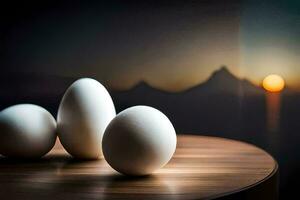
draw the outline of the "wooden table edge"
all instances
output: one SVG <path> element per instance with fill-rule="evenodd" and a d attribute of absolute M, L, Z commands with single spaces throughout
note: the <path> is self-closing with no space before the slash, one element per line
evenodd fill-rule
<path fill-rule="evenodd" d="M 252 194 L 248 194 L 250 190 L 255 189 L 263 184 L 275 184 L 276 189 L 275 193 L 275 198 L 270 198 L 273 199 L 278 199 L 278 189 L 279 185 L 278 181 L 279 171 L 279 167 L 278 163 L 274 157 L 265 150 L 251 143 L 234 139 L 215 136 L 205 135 L 203 135 L 188 133 L 186 134 L 179 134 L 177 135 L 184 136 L 192 136 L 196 137 L 198 136 L 210 138 L 216 138 L 222 140 L 234 141 L 245 144 L 246 145 L 251 146 L 260 150 L 266 154 L 271 157 L 274 163 L 274 169 L 263 179 L 255 183 L 240 189 L 235 190 L 218 195 L 214 196 L 208 198 L 208 200 L 219 199 L 233 199 L 231 200 L 238 199 L 242 199 L 240 198 L 247 199 L 253 199 Z"/>

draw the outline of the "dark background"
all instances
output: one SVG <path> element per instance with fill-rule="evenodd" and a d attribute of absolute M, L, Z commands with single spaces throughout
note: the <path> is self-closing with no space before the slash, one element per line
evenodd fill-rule
<path fill-rule="evenodd" d="M 254 144 L 264 149 L 276 158 L 280 167 L 280 195 L 284 199 L 297 195 L 300 161 L 299 133 L 300 99 L 297 80 L 300 76 L 296 55 L 299 50 L 299 3 L 292 1 L 281 2 L 259 1 L 252 3 L 248 1 L 171 1 L 85 1 L 65 1 L 11 1 L 1 4 L 0 55 L 0 109 L 19 103 L 33 103 L 43 106 L 55 116 L 62 94 L 72 82 L 81 77 L 91 77 L 100 81 L 110 91 L 118 112 L 130 106 L 142 104 L 156 107 L 165 113 L 170 118 L 179 134 L 202 134 L 237 139 Z M 260 86 L 260 80 L 269 73 L 280 73 L 286 80 L 287 86 L 283 92 L 272 94 L 264 91 Z M 274 58 L 266 56 L 264 62 L 255 61 L 256 52 L 264 51 L 266 48 L 274 50 Z M 269 22 L 271 16 L 277 16 L 278 24 Z M 276 60 L 281 56 L 281 65 L 269 61 Z M 260 26 L 268 28 L 260 30 Z"/>

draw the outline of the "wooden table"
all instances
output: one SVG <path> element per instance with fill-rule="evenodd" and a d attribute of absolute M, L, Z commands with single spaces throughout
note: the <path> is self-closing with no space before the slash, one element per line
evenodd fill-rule
<path fill-rule="evenodd" d="M 264 151 L 252 145 L 232 140 L 213 137 L 197 136 L 185 136 L 179 135 L 177 149 L 173 158 L 166 166 L 150 176 L 141 178 L 125 177 L 112 170 L 104 160 L 92 161 L 77 161 L 73 159 L 58 145 L 47 155 L 43 159 L 36 161 L 19 161 L 0 158 L 0 199 L 18 199 L 27 200 L 40 199 L 44 200 L 51 199 L 62 199 L 66 200 L 85 199 L 204 199 L 277 199 L 277 165 L 274 159 Z"/>

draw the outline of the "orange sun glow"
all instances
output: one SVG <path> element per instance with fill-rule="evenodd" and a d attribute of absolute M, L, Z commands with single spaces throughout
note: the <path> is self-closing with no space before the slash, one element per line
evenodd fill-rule
<path fill-rule="evenodd" d="M 262 84 L 263 88 L 268 91 L 271 92 L 279 92 L 283 89 L 285 85 L 285 81 L 284 80 L 281 76 L 275 74 L 271 74 L 271 75 L 266 76 L 263 81 Z"/>

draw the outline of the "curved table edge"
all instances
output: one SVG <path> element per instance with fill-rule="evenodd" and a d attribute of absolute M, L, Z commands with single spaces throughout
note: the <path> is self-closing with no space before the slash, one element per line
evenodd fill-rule
<path fill-rule="evenodd" d="M 243 141 L 215 136 L 204 135 L 194 134 L 188 133 L 190 134 L 179 134 L 177 135 L 194 136 L 198 136 L 205 137 L 223 139 L 221 140 L 237 141 L 256 148 L 260 150 L 265 153 L 271 157 L 275 165 L 273 170 L 270 173 L 270 174 L 263 179 L 253 184 L 246 187 L 229 192 L 207 198 L 209 200 L 214 200 L 212 199 L 221 200 L 241 200 L 239 199 L 248 200 L 253 200 L 253 199 L 260 200 L 260 199 L 267 200 L 277 200 L 279 197 L 279 190 L 278 192 L 279 185 L 279 181 L 278 183 L 279 177 L 279 167 L 278 163 L 275 158 L 271 155 L 265 150 L 251 143 L 250 143 Z M 257 196 L 261 197 L 258 199 Z M 263 190 L 268 190 L 266 191 L 261 191 Z M 272 190 L 274 191 L 269 191 Z"/>

